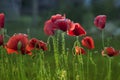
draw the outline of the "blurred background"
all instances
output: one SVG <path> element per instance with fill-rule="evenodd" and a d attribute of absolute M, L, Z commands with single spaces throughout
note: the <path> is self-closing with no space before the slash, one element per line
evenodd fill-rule
<path fill-rule="evenodd" d="M 79 22 L 87 31 L 88 35 L 97 36 L 97 38 L 100 33 L 100 31 L 95 27 L 93 23 L 95 16 L 102 14 L 108 15 L 107 16 L 107 23 L 105 29 L 105 31 L 106 35 L 113 36 L 120 36 L 120 0 L 0 0 L 0 13 L 5 13 L 5 29 L 7 30 L 7 34 L 12 35 L 15 33 L 25 33 L 30 34 L 30 37 L 36 37 L 42 39 L 48 38 L 47 37 L 44 33 L 43 29 L 44 25 L 44 22 L 49 19 L 52 15 L 60 13 L 61 14 L 66 14 L 67 18 L 68 18 L 75 22 Z"/>

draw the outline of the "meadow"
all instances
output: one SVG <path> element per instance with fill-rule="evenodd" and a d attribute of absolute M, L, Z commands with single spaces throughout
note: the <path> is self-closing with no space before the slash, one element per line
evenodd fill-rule
<path fill-rule="evenodd" d="M 55 35 L 53 36 L 49 36 L 49 37 L 45 35 L 42 27 L 35 29 L 37 28 L 31 27 L 25 27 L 30 25 L 28 24 L 30 23 L 23 25 L 25 24 L 19 25 L 21 23 L 15 23 L 11 24 L 7 23 L 9 24 L 4 24 L 6 25 L 5 29 L 6 39 L 5 41 L 7 41 L 9 37 L 13 35 L 15 33 L 24 33 L 28 34 L 29 38 L 34 37 L 38 38 L 38 39 L 42 40 L 47 43 L 48 49 L 47 51 L 39 50 L 34 50 L 33 49 L 31 57 L 30 55 L 12 54 L 7 54 L 6 49 L 4 49 L 1 45 L 0 50 L 0 80 L 120 80 L 120 75 L 119 77 L 120 71 L 119 73 L 120 64 L 119 59 L 120 61 L 120 55 L 111 57 L 107 56 L 106 57 L 102 56 L 101 52 L 103 48 L 102 49 L 102 44 L 103 44 L 101 40 L 101 36 L 94 36 L 95 49 L 91 50 L 90 50 L 86 48 L 85 49 L 87 53 L 85 55 L 79 54 L 81 55 L 75 55 L 75 51 L 74 48 L 76 44 L 81 45 L 81 42 L 82 38 L 80 37 L 72 36 L 74 37 L 69 36 L 65 33 L 61 31 L 57 31 Z M 118 37 L 112 37 L 107 36 L 105 39 L 105 45 L 114 47 L 114 48 L 119 50 L 120 38 Z"/>

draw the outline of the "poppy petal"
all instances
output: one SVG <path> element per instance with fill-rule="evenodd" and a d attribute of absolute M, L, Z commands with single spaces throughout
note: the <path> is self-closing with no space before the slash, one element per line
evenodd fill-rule
<path fill-rule="evenodd" d="M 3 45 L 4 45 L 4 36 L 2 35 L 0 35 L 0 46 Z"/>
<path fill-rule="evenodd" d="M 14 53 L 18 54 L 18 52 L 16 50 L 5 47 L 5 49 L 6 49 L 8 54 L 10 54 Z"/>
<path fill-rule="evenodd" d="M 86 52 L 82 47 L 76 46 L 75 49 L 76 54 L 86 54 Z"/>
<path fill-rule="evenodd" d="M 4 22 L 5 18 L 3 17 L 5 17 L 4 13 L 0 13 L 0 29 L 3 28 L 4 28 Z"/>
<path fill-rule="evenodd" d="M 52 16 L 50 17 L 52 18 L 50 18 L 52 22 L 54 22 L 59 19 L 65 19 L 65 16 L 60 15 L 62 14 L 57 14 Z"/>
<path fill-rule="evenodd" d="M 56 28 L 56 26 L 51 20 L 47 20 L 49 21 L 46 21 L 44 27 L 44 31 L 46 35 L 54 35 L 54 32 Z"/>
<path fill-rule="evenodd" d="M 112 47 L 105 47 L 103 51 L 102 49 L 102 56 L 104 56 L 108 55 L 110 57 L 114 56 L 119 54 L 119 51 L 116 50 Z"/>
<path fill-rule="evenodd" d="M 82 26 L 78 23 L 74 23 L 68 31 L 67 34 L 70 36 L 81 36 L 86 35 L 86 32 Z"/>
<path fill-rule="evenodd" d="M 83 41 L 81 41 L 83 46 L 88 48 L 89 49 L 94 49 L 94 41 L 92 37 L 88 36 L 85 37 L 81 40 Z"/>
<path fill-rule="evenodd" d="M 26 45 L 26 50 L 29 51 L 30 51 L 36 48 L 37 49 L 42 49 L 43 51 L 47 50 L 47 46 L 46 43 L 45 43 L 42 41 L 35 38 L 32 38 L 29 42 L 27 46 Z"/>
<path fill-rule="evenodd" d="M 65 30 L 66 32 L 68 28 L 70 28 L 72 22 L 68 19 L 59 19 L 55 21 L 55 25 L 57 26 L 57 29 L 59 29 L 65 32 Z"/>
<path fill-rule="evenodd" d="M 13 35 L 12 37 L 11 36 L 6 45 L 6 47 L 13 50 L 15 50 L 16 52 L 19 50 L 21 51 L 22 54 L 24 54 L 25 53 L 25 49 L 28 42 L 28 36 L 26 34 L 21 34 L 20 32 L 19 34 L 15 34 L 15 35 Z M 19 43 L 20 43 L 20 44 Z M 8 51 L 9 51 L 9 50 Z M 9 52 L 8 52 L 9 53 Z"/>

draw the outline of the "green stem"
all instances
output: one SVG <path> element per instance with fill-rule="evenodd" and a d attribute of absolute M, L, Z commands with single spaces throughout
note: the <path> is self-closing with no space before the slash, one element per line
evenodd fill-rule
<path fill-rule="evenodd" d="M 64 35 L 66 34 L 62 33 L 62 54 L 65 54 L 65 39 Z"/>
<path fill-rule="evenodd" d="M 87 80 L 89 80 L 89 64 L 90 60 L 89 62 L 90 54 L 88 49 L 87 60 Z"/>
<path fill-rule="evenodd" d="M 95 75 L 94 79 L 96 80 L 97 73 L 97 69 L 96 64 L 93 59 L 92 57 L 92 53 L 90 52 L 89 51 L 90 56 L 90 60 L 93 65 L 94 65 L 95 69 Z"/>
<path fill-rule="evenodd" d="M 58 43 L 55 37 L 53 36 L 52 35 L 53 42 L 54 54 L 55 62 L 56 66 L 56 70 L 58 70 L 59 64 L 58 51 L 58 47 L 57 43 Z"/>
<path fill-rule="evenodd" d="M 48 51 L 49 50 L 50 52 L 51 48 L 50 43 L 50 39 L 52 39 L 52 36 L 49 36 L 47 40 Z"/>
<path fill-rule="evenodd" d="M 112 73 L 111 69 L 111 65 L 112 63 L 111 58 L 108 58 L 108 80 L 111 80 L 111 71 Z"/>
<path fill-rule="evenodd" d="M 104 48 L 105 47 L 104 40 L 104 30 L 102 30 L 102 47 Z"/>

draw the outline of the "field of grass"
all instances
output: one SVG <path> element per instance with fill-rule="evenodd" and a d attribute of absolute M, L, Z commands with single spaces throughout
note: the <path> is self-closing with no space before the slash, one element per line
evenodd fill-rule
<path fill-rule="evenodd" d="M 66 45 L 66 48 L 63 43 L 59 40 L 59 43 L 54 42 L 54 45 L 51 41 L 51 46 L 50 50 L 45 52 L 41 51 L 33 51 L 33 56 L 16 54 L 8 55 L 6 52 L 1 46 L 0 51 L 0 73 L 0 79 L 3 80 L 118 80 L 120 79 L 120 75 L 119 77 L 120 72 L 118 71 L 120 67 L 120 61 L 119 63 L 120 57 L 120 56 L 113 57 L 111 60 L 112 60 L 112 62 L 110 70 L 111 72 L 109 72 L 109 59 L 106 57 L 101 56 L 101 51 L 99 47 L 97 51 L 97 49 L 92 51 L 87 51 L 90 52 L 85 55 L 73 55 L 72 51 L 72 47 L 68 47 L 74 45 L 69 45 L 74 43 L 74 39 L 73 41 L 69 41 Z M 94 62 L 90 59 L 89 54 L 92 54 L 92 58 Z M 111 73 L 110 78 L 107 79 L 109 73 Z M 97 45 L 96 43 L 96 48 L 98 44 L 100 47 L 100 45 L 99 41 Z M 64 43 L 68 41 L 67 39 Z M 60 45 L 57 45 L 58 44 Z"/>
<path fill-rule="evenodd" d="M 89 50 L 85 49 L 87 52 L 87 54 L 83 55 L 74 55 L 75 51 L 74 53 L 73 47 L 75 40 L 76 42 L 76 37 L 70 37 L 61 32 L 50 38 L 49 37 L 45 35 L 43 31 L 43 27 L 38 28 L 32 27 L 28 24 L 22 24 L 22 26 L 18 25 L 22 23 L 13 23 L 9 25 L 6 24 L 6 26 L 7 32 L 6 32 L 9 36 L 5 37 L 8 38 L 14 34 L 15 33 L 24 33 L 28 34 L 30 38 L 35 37 L 48 43 L 48 51 L 36 50 L 33 51 L 33 55 L 32 56 L 28 55 L 14 54 L 9 55 L 3 47 L 0 47 L 0 80 L 120 80 L 120 71 L 119 73 L 120 65 L 120 56 L 108 57 L 104 57 L 101 55 L 102 47 L 102 42 L 100 37 L 98 36 L 94 37 L 95 45 L 95 49 L 93 50 Z M 120 48 L 119 43 L 120 45 L 120 38 L 116 37 L 109 39 L 109 37 L 108 36 L 105 40 L 105 45 L 114 47 L 114 48 L 119 50 Z M 79 36 L 79 41 L 80 43 L 81 39 Z"/>

